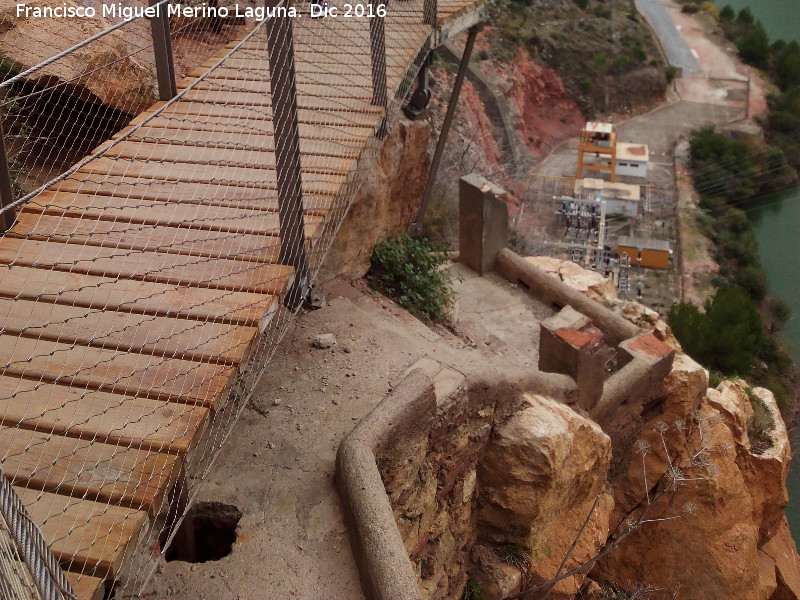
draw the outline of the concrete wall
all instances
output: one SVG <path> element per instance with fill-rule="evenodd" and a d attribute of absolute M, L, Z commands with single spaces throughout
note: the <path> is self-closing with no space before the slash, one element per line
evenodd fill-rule
<path fill-rule="evenodd" d="M 510 250 L 504 249 L 498 253 L 496 263 L 497 272 L 513 283 L 522 285 L 535 297 L 543 302 L 560 309 L 567 305 L 590 318 L 594 324 L 605 334 L 606 341 L 610 344 L 617 344 L 638 334 L 641 330 L 629 321 L 543 271 Z"/>
<path fill-rule="evenodd" d="M 641 162 L 626 160 L 618 160 L 616 171 L 617 175 L 621 175 L 640 178 L 647 178 L 648 162 Z"/>
<path fill-rule="evenodd" d="M 341 442 L 337 456 L 336 478 L 354 555 L 359 568 L 364 592 L 368 600 L 407 600 L 460 598 L 467 579 L 468 557 L 476 538 L 476 519 L 477 467 L 485 451 L 496 421 L 505 417 L 525 390 L 535 389 L 563 403 L 574 399 L 575 387 L 568 378 L 557 374 L 488 371 L 471 377 L 463 389 L 446 398 L 435 398 L 431 380 L 419 369 L 409 375 Z"/>

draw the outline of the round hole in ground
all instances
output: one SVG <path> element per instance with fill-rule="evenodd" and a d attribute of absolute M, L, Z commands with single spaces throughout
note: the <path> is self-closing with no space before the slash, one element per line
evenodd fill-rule
<path fill-rule="evenodd" d="M 237 525 L 243 513 L 235 506 L 218 502 L 200 502 L 193 505 L 188 512 L 165 556 L 167 561 L 177 560 L 194 563 L 201 563 L 218 560 L 229 555 L 236 540 Z"/>

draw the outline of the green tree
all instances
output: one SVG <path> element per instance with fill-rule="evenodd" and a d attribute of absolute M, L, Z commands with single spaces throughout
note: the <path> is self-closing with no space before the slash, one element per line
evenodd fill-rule
<path fill-rule="evenodd" d="M 761 69 L 765 69 L 769 66 L 770 56 L 770 44 L 768 35 L 759 21 L 756 24 L 752 25 L 746 33 L 737 39 L 737 50 L 742 60 Z"/>
<path fill-rule="evenodd" d="M 686 353 L 701 361 L 700 357 L 705 355 L 704 345 L 706 320 L 704 315 L 695 304 L 688 302 L 681 302 L 672 306 L 667 317 L 668 322 L 675 336 L 679 341 Z"/>
<path fill-rule="evenodd" d="M 720 21 L 727 22 L 732 22 L 735 18 L 735 12 L 731 5 L 727 4 L 720 10 Z"/>
<path fill-rule="evenodd" d="M 682 302 L 673 306 L 668 315 L 668 321 L 676 338 L 680 341 L 686 352 L 707 367 L 725 374 L 745 376 L 751 372 L 754 360 L 759 350 L 763 350 L 761 320 L 755 303 L 742 288 L 719 288 L 714 297 L 706 303 L 704 314 L 691 302 Z"/>
<path fill-rule="evenodd" d="M 754 301 L 740 288 L 720 288 L 712 299 L 706 303 L 705 317 L 706 321 L 704 351 L 705 356 L 700 359 L 711 367 L 724 373 L 745 376 L 751 372 L 756 349 L 762 336 L 761 320 Z"/>

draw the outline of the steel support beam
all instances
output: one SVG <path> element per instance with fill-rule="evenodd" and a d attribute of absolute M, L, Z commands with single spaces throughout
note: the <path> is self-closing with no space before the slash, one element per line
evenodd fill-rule
<path fill-rule="evenodd" d="M 293 310 L 303 302 L 309 292 L 311 285 L 305 242 L 305 233 L 303 213 L 296 78 L 292 18 L 271 18 L 266 22 L 272 103 L 280 230 L 280 263 L 294 267 L 294 280 L 284 299 L 284 305 Z"/>
<path fill-rule="evenodd" d="M 411 235 L 418 235 L 421 229 L 421 225 L 432 196 L 434 184 L 448 136 L 452 123 L 463 83 L 471 56 L 477 34 L 482 30 L 484 24 L 479 24 L 469 28 L 467 41 L 463 52 L 443 123 L 432 160 L 425 189 L 423 195 L 421 204 L 415 220 L 411 227 Z"/>

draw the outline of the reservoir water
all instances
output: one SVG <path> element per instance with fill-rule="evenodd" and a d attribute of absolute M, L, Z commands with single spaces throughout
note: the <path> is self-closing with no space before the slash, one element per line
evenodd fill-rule
<path fill-rule="evenodd" d="M 747 210 L 753 221 L 758 239 L 762 264 L 769 280 L 771 294 L 786 301 L 793 309 L 793 316 L 783 332 L 795 359 L 800 365 L 800 187 L 776 196 L 762 199 L 748 206 Z M 748 5 L 756 18 L 761 21 L 773 41 L 779 39 L 800 41 L 800 0 L 717 0 L 718 5 L 730 4 L 737 12 Z M 786 512 L 795 539 L 800 546 L 800 439 L 796 438 L 793 442 L 795 457 L 787 484 L 790 500 Z"/>

